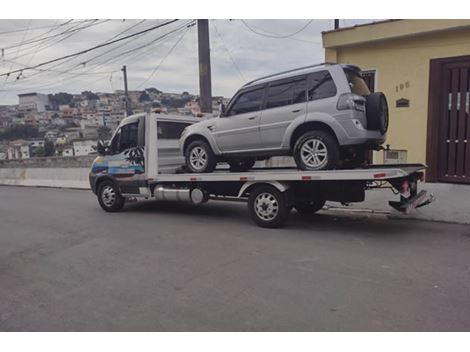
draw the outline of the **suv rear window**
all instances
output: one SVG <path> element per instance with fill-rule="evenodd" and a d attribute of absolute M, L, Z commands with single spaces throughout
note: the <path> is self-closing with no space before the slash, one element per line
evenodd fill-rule
<path fill-rule="evenodd" d="M 308 89 L 308 100 L 315 100 L 322 99 L 335 96 L 337 92 L 335 84 L 329 72 L 327 71 L 320 71 L 312 74 L 312 77 Z"/>
<path fill-rule="evenodd" d="M 370 91 L 366 83 L 359 73 L 351 70 L 345 69 L 344 71 L 347 77 L 348 82 L 352 93 L 363 96 L 366 96 L 370 94 Z"/>

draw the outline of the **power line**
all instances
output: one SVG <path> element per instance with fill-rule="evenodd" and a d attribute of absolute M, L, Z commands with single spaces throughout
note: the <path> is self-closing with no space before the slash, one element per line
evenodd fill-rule
<path fill-rule="evenodd" d="M 79 32 L 79 31 L 70 34 L 66 35 L 59 39 L 51 42 L 52 43 L 47 43 L 51 40 L 49 39 L 48 39 L 43 42 L 41 42 L 29 48 L 28 50 L 32 51 L 32 49 L 36 48 L 29 59 L 26 66 L 28 66 L 37 53 L 42 51 L 57 44 L 62 41 L 67 39 Z M 14 56 L 16 57 L 12 60 L 15 60 L 22 57 L 27 56 L 31 53 L 29 52 L 20 55 Z M 68 28 L 71 29 L 79 25 L 82 23 L 80 23 Z M 81 30 L 92 26 L 90 25 L 90 26 L 78 28 Z M 99 22 L 101 23 L 92 24 L 95 25 L 100 24 L 104 22 Z M 62 25 L 60 25 L 56 28 L 62 27 Z M 54 32 L 55 29 L 50 30 Z M 67 32 L 63 32 L 64 34 Z"/>
<path fill-rule="evenodd" d="M 123 44 L 118 46 L 96 56 L 84 62 L 71 66 L 69 66 L 69 71 L 70 71 L 74 68 L 80 65 L 83 65 L 93 60 L 98 57 L 99 57 L 128 44 L 129 43 L 125 43 Z M 143 20 L 130 27 L 108 39 L 103 43 L 107 43 L 126 32 L 140 24 L 144 22 L 146 20 Z M 75 59 L 75 57 L 70 57 L 72 58 L 67 59 L 64 61 L 53 66 L 48 69 L 42 72 L 51 71 L 50 69 L 61 66 L 67 62 L 71 61 Z M 41 73 L 41 72 L 37 73 L 31 76 L 35 76 Z M 54 44 L 53 44 L 49 46 L 56 45 Z"/>
<path fill-rule="evenodd" d="M 259 35 L 271 38 L 278 39 L 292 39 L 301 40 L 297 38 L 291 38 L 294 36 L 298 34 L 307 28 L 313 21 L 314 20 L 310 20 L 303 26 L 298 30 L 290 34 L 286 35 L 280 35 L 264 30 L 262 30 L 266 33 L 264 33 L 254 30 L 255 26 L 250 26 L 245 20 L 241 19 L 240 21 L 252 32 Z M 273 34 L 268 34 L 271 33 Z"/>
<path fill-rule="evenodd" d="M 29 20 L 28 23 L 28 25 L 23 35 L 22 40 L 24 40 L 29 30 L 30 25 L 32 20 Z M 3 89 L 8 79 L 9 75 L 7 75 L 3 83 L 2 88 Z M 11 71 L 13 64 L 11 64 L 9 70 Z M 16 55 L 18 54 L 18 50 L 22 47 L 20 46 L 17 51 Z M 2 55 L 4 51 L 2 49 Z M 17 79 L 19 78 L 18 76 Z"/>
<path fill-rule="evenodd" d="M 64 79 L 49 83 L 38 86 L 35 86 L 23 89 L 16 89 L 19 90 L 29 90 L 40 89 L 46 87 L 60 87 L 65 80 L 68 83 L 75 78 L 87 74 L 95 74 L 94 72 L 88 73 L 95 69 L 110 62 L 115 61 L 121 57 L 122 58 L 131 54 L 129 58 L 141 53 L 139 51 L 144 48 L 154 44 L 157 42 L 159 45 L 162 40 L 170 37 L 170 35 L 190 26 L 194 23 L 194 20 L 190 20 L 185 24 L 154 39 L 150 42 L 135 48 L 133 48 L 110 59 L 107 59 L 102 62 L 96 64 L 90 69 L 84 72 L 72 73 L 71 70 L 59 73 L 60 74 L 71 74 L 71 77 L 65 77 Z M 60 64 L 47 69 L 43 69 L 43 71 L 32 75 L 32 77 L 45 72 L 52 71 L 51 68 L 53 68 L 62 65 Z M 26 80 L 30 80 L 31 76 L 26 78 Z M 71 68 L 72 69 L 79 65 L 76 65 Z M 103 73 L 105 72 L 97 72 L 97 74 Z M 111 72 L 116 72 L 120 70 L 111 71 Z M 99 78 L 97 81 L 101 80 L 103 78 Z M 18 81 L 13 82 L 18 84 Z M 32 69 L 35 70 L 40 70 L 38 69 Z M 23 83 L 24 81 L 19 82 Z"/>
<path fill-rule="evenodd" d="M 60 36 L 64 34 L 68 34 L 72 32 L 78 31 L 91 26 L 96 25 L 95 21 L 99 21 L 97 20 L 91 20 L 93 23 L 87 26 L 74 29 L 67 29 L 66 31 L 43 38 L 37 39 L 42 35 L 31 38 L 29 41 L 17 43 L 15 43 L 9 46 L 4 47 L 3 49 L 9 49 L 14 48 L 19 46 L 23 46 L 36 43 L 42 41 L 46 40 Z M 102 23 L 110 21 L 111 20 L 104 20 L 100 22 L 98 23 Z M 90 20 L 87 20 L 83 22 L 89 22 Z"/>
<path fill-rule="evenodd" d="M 238 72 L 242 79 L 246 84 L 247 80 L 245 78 L 238 65 L 231 54 L 231 53 L 226 44 L 223 38 L 218 30 L 217 26 L 214 19 L 213 23 L 214 25 L 214 29 L 227 53 L 234 66 Z"/>
<path fill-rule="evenodd" d="M 178 21 L 178 18 L 164 23 L 160 25 L 154 26 L 139 32 L 123 37 L 114 40 L 109 42 L 100 44 L 84 50 L 71 54 L 67 55 L 54 59 L 29 67 L 0 74 L 0 76 L 8 76 L 13 73 L 21 72 L 32 69 L 40 67 L 54 62 L 60 61 L 65 59 L 83 54 L 97 49 L 103 47 L 110 45 L 123 40 L 129 39 L 138 35 L 151 31 Z"/>
<path fill-rule="evenodd" d="M 22 32 L 26 29 L 19 29 L 17 30 L 6 31 L 0 32 L 0 35 L 7 34 Z M 30 27 L 29 31 L 33 31 L 35 30 L 51 28 L 56 26 L 57 25 L 54 25 L 50 26 L 42 26 L 31 28 Z"/>
<path fill-rule="evenodd" d="M 159 69 L 163 63 L 166 59 L 172 52 L 181 41 L 185 35 L 190 29 L 189 27 L 187 30 L 183 32 L 183 33 L 174 44 L 167 53 L 153 70 L 149 77 L 148 77 L 142 82 L 137 86 L 135 88 L 136 90 L 142 86 L 154 76 L 154 75 Z"/>

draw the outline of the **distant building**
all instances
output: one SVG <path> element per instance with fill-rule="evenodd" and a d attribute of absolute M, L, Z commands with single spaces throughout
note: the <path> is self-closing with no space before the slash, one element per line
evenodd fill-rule
<path fill-rule="evenodd" d="M 92 154 L 96 152 L 97 140 L 91 139 L 78 139 L 71 142 L 73 143 L 73 147 L 74 155 L 77 156 L 82 156 Z"/>
<path fill-rule="evenodd" d="M 39 93 L 28 93 L 24 94 L 18 94 L 19 100 L 19 110 L 27 111 L 44 112 L 50 109 L 51 104 L 47 95 Z"/>
<path fill-rule="evenodd" d="M 11 160 L 14 159 L 29 159 L 30 157 L 29 145 L 27 141 L 20 139 L 12 141 L 8 144 L 7 151 L 7 159 Z"/>
<path fill-rule="evenodd" d="M 74 148 L 70 146 L 67 146 L 62 149 L 62 156 L 65 157 L 70 157 L 74 156 Z"/>

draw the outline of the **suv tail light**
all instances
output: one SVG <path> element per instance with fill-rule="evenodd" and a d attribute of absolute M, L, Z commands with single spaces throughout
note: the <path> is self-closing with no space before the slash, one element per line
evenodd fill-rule
<path fill-rule="evenodd" d="M 345 93 L 340 96 L 337 103 L 337 109 L 340 110 L 355 110 L 363 112 L 365 112 L 365 107 L 366 99 L 363 97 L 359 95 L 352 93 Z"/>

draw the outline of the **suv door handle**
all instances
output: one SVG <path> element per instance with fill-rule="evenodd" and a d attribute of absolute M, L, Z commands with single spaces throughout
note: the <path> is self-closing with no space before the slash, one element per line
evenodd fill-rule
<path fill-rule="evenodd" d="M 301 109 L 295 109 L 297 110 L 292 110 L 292 113 L 296 113 L 301 111 Z"/>
<path fill-rule="evenodd" d="M 251 116 L 247 118 L 250 120 L 254 120 L 257 116 Z"/>

